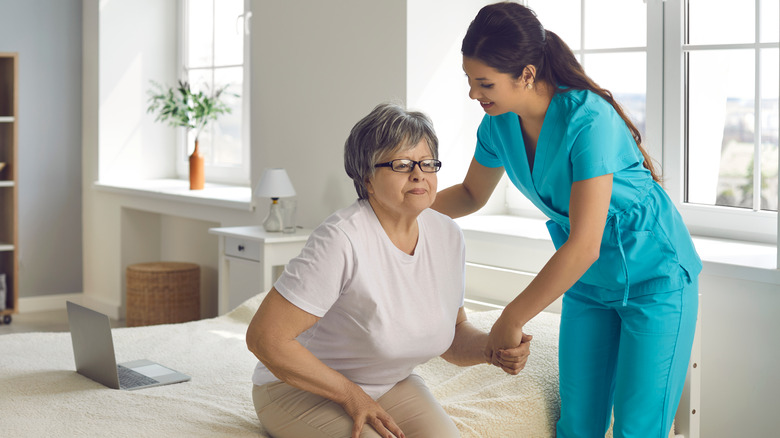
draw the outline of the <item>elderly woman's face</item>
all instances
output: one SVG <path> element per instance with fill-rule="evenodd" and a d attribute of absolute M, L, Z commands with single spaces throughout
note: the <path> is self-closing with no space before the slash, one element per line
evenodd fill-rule
<path fill-rule="evenodd" d="M 367 188 L 372 205 L 377 214 L 389 214 L 393 216 L 416 216 L 426 208 L 431 206 L 435 198 L 437 190 L 437 178 L 436 173 L 429 173 L 421 171 L 419 165 L 415 165 L 411 173 L 394 172 L 390 167 L 380 167 L 375 169 L 374 175 L 367 184 Z M 422 139 L 413 149 L 395 152 L 389 156 L 382 157 L 381 162 L 387 162 L 397 159 L 407 159 L 417 161 L 434 158 L 432 154 L 426 140 Z"/>

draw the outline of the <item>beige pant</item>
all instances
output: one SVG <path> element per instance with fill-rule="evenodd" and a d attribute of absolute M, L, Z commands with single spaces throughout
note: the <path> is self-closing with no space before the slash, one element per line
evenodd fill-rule
<path fill-rule="evenodd" d="M 255 385 L 253 391 L 254 404 L 259 419 L 266 430 L 275 438 L 335 438 L 350 437 L 354 421 L 339 404 L 309 392 L 298 389 L 282 382 L 274 382 L 259 386 Z M 393 419 L 408 438 L 439 438 L 460 437 L 459 431 L 419 376 L 412 375 L 397 384 L 377 401 Z M 375 438 L 380 436 L 370 425 L 364 425 L 360 438 Z"/>

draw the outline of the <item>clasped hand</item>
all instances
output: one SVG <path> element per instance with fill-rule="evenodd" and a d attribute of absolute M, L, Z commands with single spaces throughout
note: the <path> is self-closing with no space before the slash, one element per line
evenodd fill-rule
<path fill-rule="evenodd" d="M 534 336 L 528 334 L 524 334 L 521 326 L 514 325 L 500 316 L 490 331 L 484 354 L 487 363 L 497 366 L 510 375 L 517 375 L 525 366 L 530 353 L 530 342 Z"/>

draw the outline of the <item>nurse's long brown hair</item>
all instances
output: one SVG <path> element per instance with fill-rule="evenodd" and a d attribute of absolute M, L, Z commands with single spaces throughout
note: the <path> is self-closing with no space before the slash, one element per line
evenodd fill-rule
<path fill-rule="evenodd" d="M 614 98 L 611 92 L 598 86 L 585 72 L 571 50 L 562 39 L 552 32 L 544 29 L 533 11 L 517 3 L 505 2 L 488 5 L 482 8 L 470 25 L 462 44 L 462 54 L 467 57 L 476 59 L 500 72 L 510 74 L 516 78 L 520 77 L 526 66 L 531 65 L 536 67 L 537 77 L 555 88 L 562 87 L 593 91 L 612 105 L 629 129 L 644 159 L 644 167 L 648 169 L 655 181 L 660 181 L 651 158 L 642 145 L 641 134 Z"/>

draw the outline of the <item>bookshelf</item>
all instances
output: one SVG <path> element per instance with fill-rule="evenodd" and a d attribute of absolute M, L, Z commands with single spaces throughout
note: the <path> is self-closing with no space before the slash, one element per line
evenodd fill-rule
<path fill-rule="evenodd" d="M 2 277 L 5 276 L 5 298 L 0 304 L 0 321 L 6 325 L 12 322 L 11 314 L 18 313 L 18 156 L 18 53 L 0 52 L 0 164 L 0 222 L 0 289 L 3 285 Z"/>

